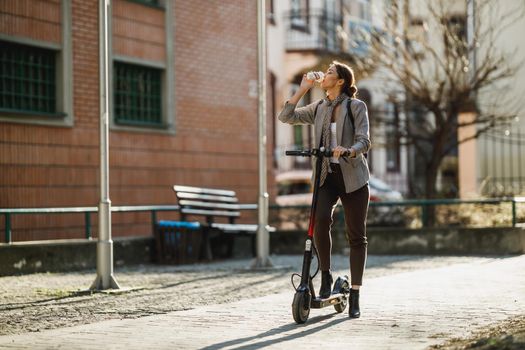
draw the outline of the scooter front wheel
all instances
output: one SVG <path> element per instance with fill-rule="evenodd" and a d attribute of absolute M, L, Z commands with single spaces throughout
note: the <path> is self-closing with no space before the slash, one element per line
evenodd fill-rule
<path fill-rule="evenodd" d="M 309 317 L 310 307 L 310 301 L 311 297 L 310 293 L 305 291 L 295 293 L 292 305 L 292 311 L 293 317 L 296 323 L 301 324 L 305 323 Z"/>

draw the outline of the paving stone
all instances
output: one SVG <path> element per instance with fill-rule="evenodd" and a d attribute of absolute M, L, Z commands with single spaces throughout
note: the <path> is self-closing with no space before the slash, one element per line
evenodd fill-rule
<path fill-rule="evenodd" d="M 347 313 L 337 314 L 332 307 L 311 310 L 308 322 L 304 325 L 295 324 L 291 315 L 292 290 L 264 295 L 225 303 L 198 306 L 189 310 L 176 311 L 131 319 L 113 319 L 70 327 L 0 336 L 0 348 L 65 349 L 256 349 L 264 348 L 279 349 L 399 349 L 424 349 L 430 345 L 440 343 L 452 337 L 463 337 L 473 331 L 510 317 L 525 314 L 525 255 L 512 257 L 490 258 L 478 257 L 442 258 L 441 262 L 414 258 L 405 260 L 418 266 L 396 268 L 394 264 L 377 265 L 378 269 L 390 270 L 388 273 L 370 273 L 361 292 L 362 318 L 349 320 Z M 251 285 L 247 283 L 243 288 L 249 295 Z M 240 274 L 231 274 L 230 282 Z M 178 298 L 174 292 L 171 298 Z M 203 289 L 197 293 L 207 293 Z M 113 311 L 120 312 L 117 306 Z"/>

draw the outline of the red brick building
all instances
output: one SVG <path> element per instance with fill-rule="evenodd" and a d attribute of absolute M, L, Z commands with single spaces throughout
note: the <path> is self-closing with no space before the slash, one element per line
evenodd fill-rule
<path fill-rule="evenodd" d="M 241 202 L 256 203 L 258 187 L 257 152 L 257 98 L 253 93 L 257 78 L 257 44 L 256 1 L 234 0 L 206 1 L 132 0 L 113 0 L 110 27 L 110 94 L 112 114 L 110 124 L 110 196 L 113 206 L 130 205 L 176 204 L 171 185 L 181 184 L 237 190 Z M 99 25 L 99 2 L 95 0 L 3 0 L 0 6 L 0 208 L 96 206 L 99 200 Z M 13 241 L 67 237 L 83 237 L 83 214 L 62 215 L 19 215 L 12 218 Z M 113 214 L 113 236 L 150 233 L 149 213 L 121 214 Z M 268 152 L 268 164 L 272 164 L 271 152 Z M 96 232 L 96 215 L 92 224 Z M 1 231 L 4 218 L 0 217 Z"/>

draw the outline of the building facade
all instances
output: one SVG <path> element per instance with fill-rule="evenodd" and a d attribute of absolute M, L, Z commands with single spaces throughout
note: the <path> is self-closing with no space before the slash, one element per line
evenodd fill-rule
<path fill-rule="evenodd" d="M 303 74 L 311 70 L 326 70 L 333 59 L 348 62 L 353 68 L 357 79 L 358 97 L 367 103 L 371 125 L 371 134 L 372 148 L 368 156 L 369 165 L 373 174 L 401 192 L 407 193 L 407 152 L 397 136 L 396 130 L 386 126 L 378 120 L 404 118 L 403 113 L 389 100 L 388 95 L 382 88 L 381 72 L 365 76 L 358 66 L 353 66 L 356 57 L 366 57 L 369 49 L 371 32 L 380 30 L 383 26 L 385 1 L 376 0 L 288 0 L 286 1 L 274 1 L 274 23 L 269 29 L 269 68 L 272 74 L 276 76 L 276 102 L 280 108 L 298 87 Z M 277 121 L 275 128 L 277 134 L 275 154 L 277 171 L 281 172 L 310 167 L 310 160 L 293 157 L 288 158 L 284 156 L 285 150 L 293 148 L 310 148 L 316 146 L 312 144 L 312 128 L 308 126 L 295 126 L 285 125 Z M 315 88 L 302 98 L 301 104 L 307 104 L 324 97 L 324 92 L 319 88 Z"/>
<path fill-rule="evenodd" d="M 447 26 L 454 26 L 459 38 L 473 48 L 467 58 L 470 72 L 476 72 L 482 66 L 491 66 L 495 69 L 510 68 L 508 76 L 485 85 L 473 97 L 475 110 L 458 114 L 459 123 L 468 123 L 477 118 L 492 118 L 494 126 L 485 129 L 487 122 L 458 128 L 457 139 L 461 141 L 480 133 L 477 138 L 460 144 L 457 149 L 444 159 L 438 181 L 438 189 L 446 190 L 446 186 L 456 186 L 455 194 L 462 198 L 469 198 L 483 196 L 495 197 L 525 194 L 525 124 L 524 103 L 522 97 L 525 92 L 525 78 L 521 62 L 525 57 L 525 48 L 518 44 L 519 33 L 525 31 L 525 5 L 511 0 L 486 2 L 474 0 L 465 1 L 435 0 L 429 4 L 441 10 L 447 19 Z M 426 3 L 410 1 L 408 22 L 410 31 L 419 33 L 438 52 L 444 53 L 448 46 L 438 30 L 434 30 L 429 24 L 433 15 Z M 497 120 L 503 117 L 507 120 L 503 123 Z M 422 172 L 414 170 L 416 177 Z"/>
<path fill-rule="evenodd" d="M 109 138 L 110 196 L 113 206 L 176 204 L 171 186 L 175 184 L 236 190 L 241 202 L 256 203 L 258 190 L 257 145 L 257 49 L 256 2 L 240 0 L 186 2 L 163 0 L 112 0 L 110 26 L 110 134 Z M 99 198 L 99 0 L 5 0 L 0 6 L 0 208 L 97 206 Z M 14 241 L 83 236 L 82 214 L 14 216 L 12 224 Z M 151 234 L 149 213 L 130 213 L 113 215 L 114 236 Z M 268 150 L 274 148 L 269 139 Z M 97 228 L 95 215 L 92 226 Z M 269 164 L 273 163 L 270 150 Z"/>
<path fill-rule="evenodd" d="M 442 14 L 447 26 L 453 26 L 462 41 L 476 30 L 485 30 L 490 26 L 496 27 L 511 16 L 510 26 L 504 25 L 491 45 L 488 41 L 479 43 L 473 57 L 466 58 L 473 64 L 482 65 L 485 45 L 511 63 L 518 63 L 525 57 L 525 49 L 516 42 L 525 27 L 525 17 L 519 3 L 511 0 L 496 1 L 480 10 L 485 2 L 473 0 L 466 1 L 436 0 L 426 2 L 403 0 L 289 0 L 273 2 L 274 24 L 270 27 L 269 44 L 269 68 L 276 78 L 276 105 L 282 106 L 297 88 L 303 74 L 311 70 L 325 70 L 333 58 L 352 63 L 355 57 L 366 58 L 370 48 L 373 33 L 381 33 L 388 40 L 393 40 L 387 29 L 393 19 L 395 30 L 407 33 L 407 38 L 414 46 L 414 55 L 422 54 L 423 46 L 417 46 L 417 42 L 424 42 L 434 49 L 437 55 L 444 55 L 447 43 L 440 29 L 429 24 L 445 25 L 436 23 L 436 14 L 429 10 L 429 5 Z M 459 196 L 464 197 L 513 195 L 525 192 L 525 120 L 522 96 L 525 92 L 523 66 L 518 64 L 509 78 L 482 89 L 475 102 L 476 107 L 485 114 L 514 116 L 505 124 L 485 132 L 475 140 L 462 143 L 447 154 L 439 168 L 436 186 L 439 196 Z M 425 196 L 425 163 L 414 147 L 402 137 L 399 129 L 417 124 L 423 118 L 430 119 L 420 107 L 411 104 L 406 91 L 400 86 L 388 86 L 388 72 L 379 69 L 364 78 L 359 66 L 354 65 L 360 97 L 368 104 L 370 118 L 372 147 L 368 160 L 372 174 L 408 196 Z M 289 126 L 274 121 L 276 133 L 276 170 L 280 172 L 309 167 L 309 160 L 286 158 L 283 153 L 287 148 L 312 148 L 312 129 L 308 126 Z M 457 138 L 461 140 L 480 131 L 481 126 L 459 128 Z M 323 92 L 314 88 L 301 102 L 307 104 L 323 97 Z M 467 112 L 457 116 L 464 121 L 474 116 Z M 398 16 L 394 19 L 388 14 L 396 7 Z M 423 69 L 432 73 L 435 68 L 426 64 Z M 498 103 L 503 109 L 489 110 Z M 404 64 L 400 57 L 398 64 Z"/>

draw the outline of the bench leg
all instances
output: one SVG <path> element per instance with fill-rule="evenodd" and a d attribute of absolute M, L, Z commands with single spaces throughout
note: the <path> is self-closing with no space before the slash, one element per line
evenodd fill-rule
<path fill-rule="evenodd" d="M 154 235 L 155 233 L 156 249 L 156 262 L 159 263 L 164 263 L 164 244 L 163 240 L 165 239 L 163 230 L 160 228 L 155 228 Z"/>
<path fill-rule="evenodd" d="M 256 240 L 256 235 L 252 235 L 251 237 L 251 241 L 252 255 L 253 257 L 257 257 L 257 253 Z"/>
<path fill-rule="evenodd" d="M 200 258 L 204 260 L 211 261 L 213 257 L 212 254 L 209 233 L 208 229 L 204 228 L 202 230 L 202 236 L 201 249 Z"/>
<path fill-rule="evenodd" d="M 227 258 L 231 258 L 233 257 L 234 241 L 234 236 L 230 234 L 230 235 L 225 234 L 225 239 L 227 242 L 227 251 L 226 256 Z"/>

